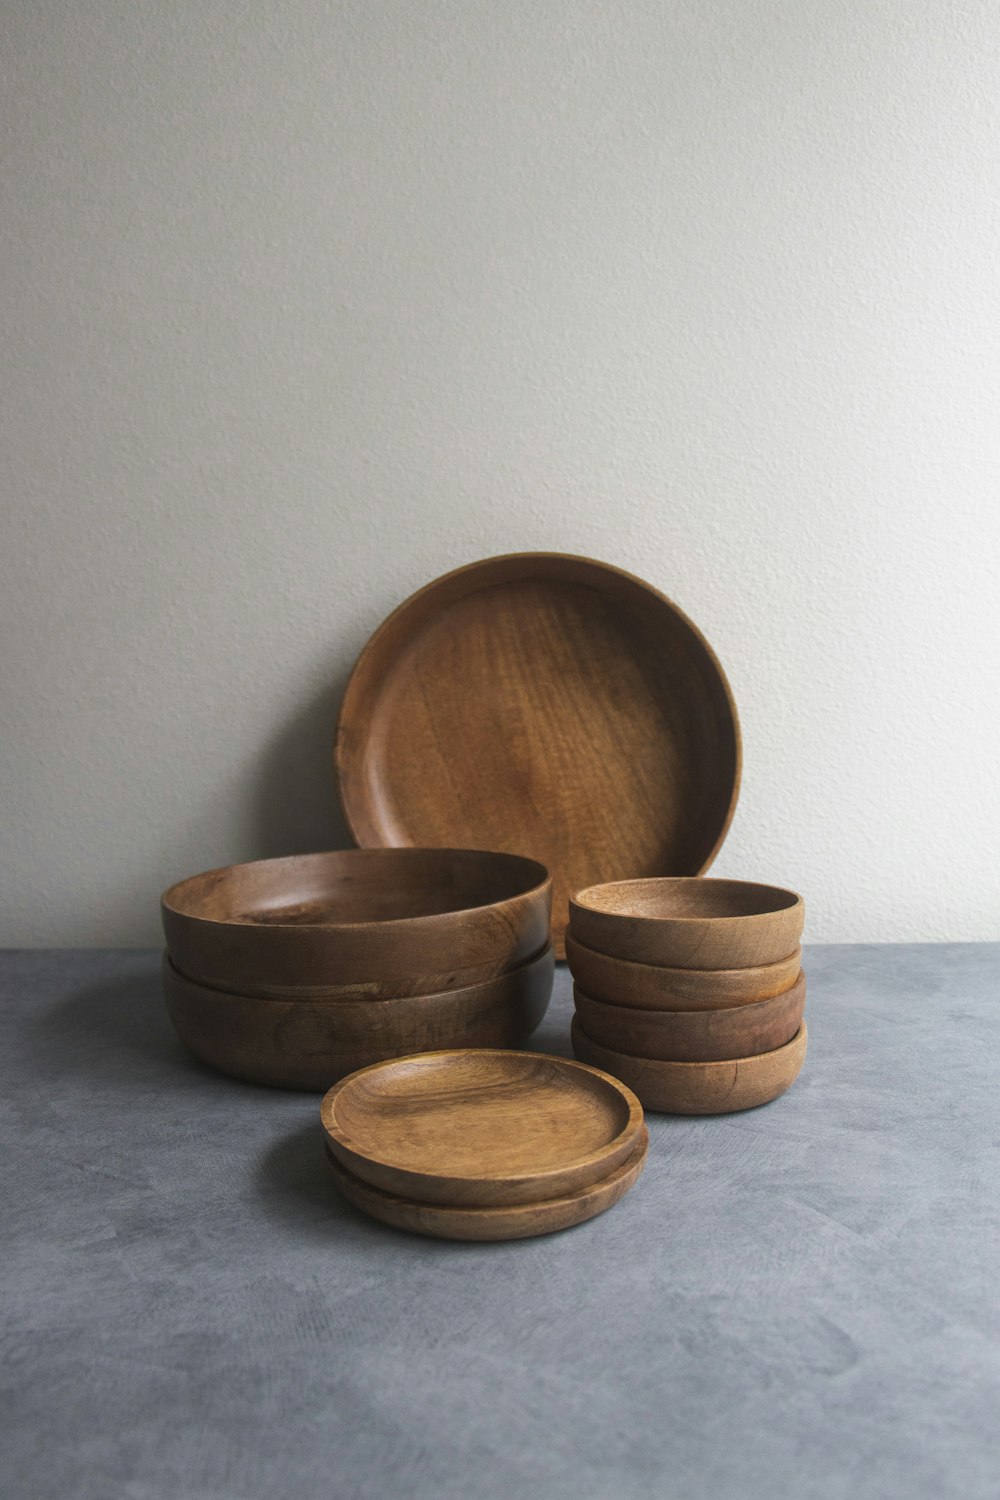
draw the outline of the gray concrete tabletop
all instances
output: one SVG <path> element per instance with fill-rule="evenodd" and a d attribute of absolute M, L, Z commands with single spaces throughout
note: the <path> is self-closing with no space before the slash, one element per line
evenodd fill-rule
<path fill-rule="evenodd" d="M 3 1142 L 0 1271 L 4 1299 L 0 1492 L 6 1500 L 260 1500 L 320 1494 L 338 1500 L 702 1500 L 995 1499 L 1000 1492 L 1000 1168 L 1000 945 L 814 947 L 807 950 L 809 1057 L 793 1090 L 763 1110 L 705 1120 L 652 1116 L 649 1164 L 635 1189 L 611 1212 L 562 1234 L 512 1244 L 468 1245 L 413 1238 L 363 1217 L 339 1198 L 325 1168 L 316 1097 L 241 1086 L 198 1065 L 172 1036 L 159 993 L 158 955 L 142 952 L 13 952 L 0 957 Z M 568 1055 L 569 983 L 563 968 L 536 1048 Z"/>

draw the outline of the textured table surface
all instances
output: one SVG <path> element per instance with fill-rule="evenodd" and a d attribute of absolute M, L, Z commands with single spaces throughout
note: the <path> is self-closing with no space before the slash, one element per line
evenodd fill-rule
<path fill-rule="evenodd" d="M 422 1241 L 367 1220 L 338 1199 L 324 1166 L 316 1098 L 244 1087 L 202 1069 L 174 1041 L 159 998 L 158 956 L 147 953 L 10 953 L 0 957 L 3 1142 L 0 1277 L 4 1297 L 0 1490 L 5 1500 L 256 1500 L 321 1495 L 337 1500 L 525 1500 L 777 1500 L 936 1500 L 1000 1495 L 1000 1168 L 1000 945 L 811 948 L 808 952 L 810 1052 L 796 1088 L 764 1110 L 702 1121 L 652 1116 L 650 1162 L 636 1189 L 608 1214 L 559 1236 L 499 1246 Z M 541 1050 L 568 1052 L 569 976 L 560 968 L 551 1012 L 535 1040 Z"/>

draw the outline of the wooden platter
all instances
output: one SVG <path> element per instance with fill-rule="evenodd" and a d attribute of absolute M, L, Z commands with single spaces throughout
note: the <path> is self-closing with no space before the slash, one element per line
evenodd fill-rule
<path fill-rule="evenodd" d="M 339 850 L 259 861 L 212 870 L 177 883 L 162 895 L 161 909 L 168 950 L 178 970 L 197 982 L 245 995 L 285 997 L 362 991 L 373 999 L 457 989 L 497 976 L 537 955 L 549 940 L 551 886 L 547 871 L 535 861 L 517 854 L 458 848 Z"/>
<path fill-rule="evenodd" d="M 338 1079 L 381 1060 L 449 1047 L 522 1047 L 543 1018 L 551 996 L 554 962 L 551 946 L 528 964 L 483 984 L 437 994 L 386 999 L 300 998 L 283 1000 L 243 996 L 198 985 L 182 976 L 164 956 L 163 981 L 168 1012 L 179 1037 L 199 1059 L 225 1073 L 249 1082 L 305 1091 L 325 1091 Z"/>
<path fill-rule="evenodd" d="M 610 882 L 577 891 L 569 902 L 573 935 L 591 949 L 632 962 L 704 970 L 765 966 L 785 959 L 799 946 L 804 924 L 804 902 L 795 892 L 771 885 L 728 879 L 639 878 Z"/>
<path fill-rule="evenodd" d="M 777 996 L 727 1009 L 663 1010 L 634 1009 L 593 999 L 577 985 L 574 989 L 576 1014 L 583 1031 L 593 1042 L 636 1057 L 682 1062 L 713 1062 L 770 1052 L 785 1045 L 795 1035 L 802 1020 L 806 997 L 806 980 L 802 973 L 792 987 Z"/>
<path fill-rule="evenodd" d="M 343 697 L 334 758 L 345 819 L 360 846 L 468 845 L 527 853 L 545 864 L 554 878 L 552 933 L 560 958 L 570 892 L 594 883 L 632 875 L 697 875 L 708 867 L 722 843 L 735 809 L 742 765 L 737 711 L 721 666 L 703 635 L 672 601 L 634 576 L 589 558 L 551 553 L 525 553 L 487 559 L 443 576 L 406 600 L 376 631 L 358 660 Z"/>
<path fill-rule="evenodd" d="M 628 1088 L 603 1072 L 565 1059 L 526 1052 L 470 1049 L 425 1054 L 363 1069 L 332 1088 L 322 1102 L 321 1117 L 331 1151 L 352 1175 L 385 1192 L 407 1199 L 465 1208 L 519 1205 L 565 1197 L 607 1178 L 633 1153 L 644 1121 L 641 1105 Z"/>
<path fill-rule="evenodd" d="M 753 1057 L 706 1063 L 669 1062 L 635 1057 L 598 1045 L 584 1033 L 576 1018 L 572 1024 L 573 1053 L 582 1060 L 612 1071 L 633 1089 L 646 1108 L 658 1112 L 688 1115 L 707 1115 L 734 1112 L 764 1105 L 786 1091 L 797 1078 L 806 1054 L 807 1029 L 804 1021 L 791 1041 L 779 1049 Z"/>
<path fill-rule="evenodd" d="M 725 1009 L 738 1005 L 749 1004 L 783 993 L 795 983 L 800 971 L 802 949 L 799 945 L 787 958 L 771 964 L 734 969 L 710 970 L 675 968 L 632 962 L 593 950 L 578 942 L 568 929 L 566 936 L 566 956 L 575 980 L 587 994 L 606 1003 L 651 1010 Z"/>
<path fill-rule="evenodd" d="M 606 1178 L 564 1196 L 536 1202 L 498 1207 L 463 1208 L 421 1202 L 386 1193 L 350 1173 L 327 1146 L 327 1158 L 339 1191 L 353 1205 L 377 1220 L 414 1234 L 464 1241 L 503 1241 L 530 1238 L 567 1229 L 599 1215 L 614 1206 L 638 1180 L 648 1156 L 648 1131 L 642 1126 L 631 1155 Z"/>

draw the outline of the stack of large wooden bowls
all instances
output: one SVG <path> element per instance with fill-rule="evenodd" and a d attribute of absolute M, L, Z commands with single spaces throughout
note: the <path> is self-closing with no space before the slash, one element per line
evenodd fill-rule
<path fill-rule="evenodd" d="M 567 955 L 574 979 L 573 1047 L 577 1058 L 608 1071 L 629 1085 L 648 1109 L 677 1114 L 715 1114 L 751 1108 L 772 1101 L 795 1081 L 806 1053 L 805 978 L 800 965 L 804 909 L 801 897 L 777 887 L 729 879 L 639 879 L 589 887 L 571 900 Z"/>
<path fill-rule="evenodd" d="M 210 871 L 172 886 L 161 899 L 167 947 L 162 970 L 168 1012 L 181 1039 L 202 1061 L 243 1080 L 291 1089 L 324 1090 L 345 1074 L 383 1059 L 444 1048 L 521 1047 L 542 1019 L 550 998 L 554 963 L 550 940 L 551 882 L 543 865 L 518 855 L 461 850 L 389 849 L 342 851 L 262 861 Z"/>

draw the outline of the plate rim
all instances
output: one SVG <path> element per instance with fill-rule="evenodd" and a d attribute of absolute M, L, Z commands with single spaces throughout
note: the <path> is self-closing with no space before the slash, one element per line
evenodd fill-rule
<path fill-rule="evenodd" d="M 646 1123 L 643 1106 L 632 1089 L 608 1071 L 580 1060 L 522 1048 L 446 1048 L 372 1063 L 340 1079 L 325 1094 L 320 1107 L 320 1117 L 325 1137 L 335 1151 L 337 1147 L 378 1167 L 430 1185 L 435 1191 L 452 1187 L 459 1193 L 480 1188 L 541 1185 L 565 1174 L 595 1170 L 599 1181 L 604 1164 L 621 1163 Z M 596 1077 L 627 1106 L 627 1119 L 621 1130 L 606 1144 L 594 1151 L 572 1157 L 549 1169 L 529 1172 L 483 1171 L 472 1175 L 407 1168 L 384 1158 L 374 1157 L 335 1129 L 334 1113 L 338 1096 L 365 1075 L 416 1063 L 424 1066 L 435 1060 L 476 1057 L 518 1058 L 552 1063 L 569 1072 L 583 1071 Z M 338 1155 L 346 1169 L 356 1176 L 360 1175 L 353 1166 Z M 408 1197 L 397 1189 L 394 1196 Z M 437 1206 L 445 1206 L 444 1201 L 435 1199 Z"/>

